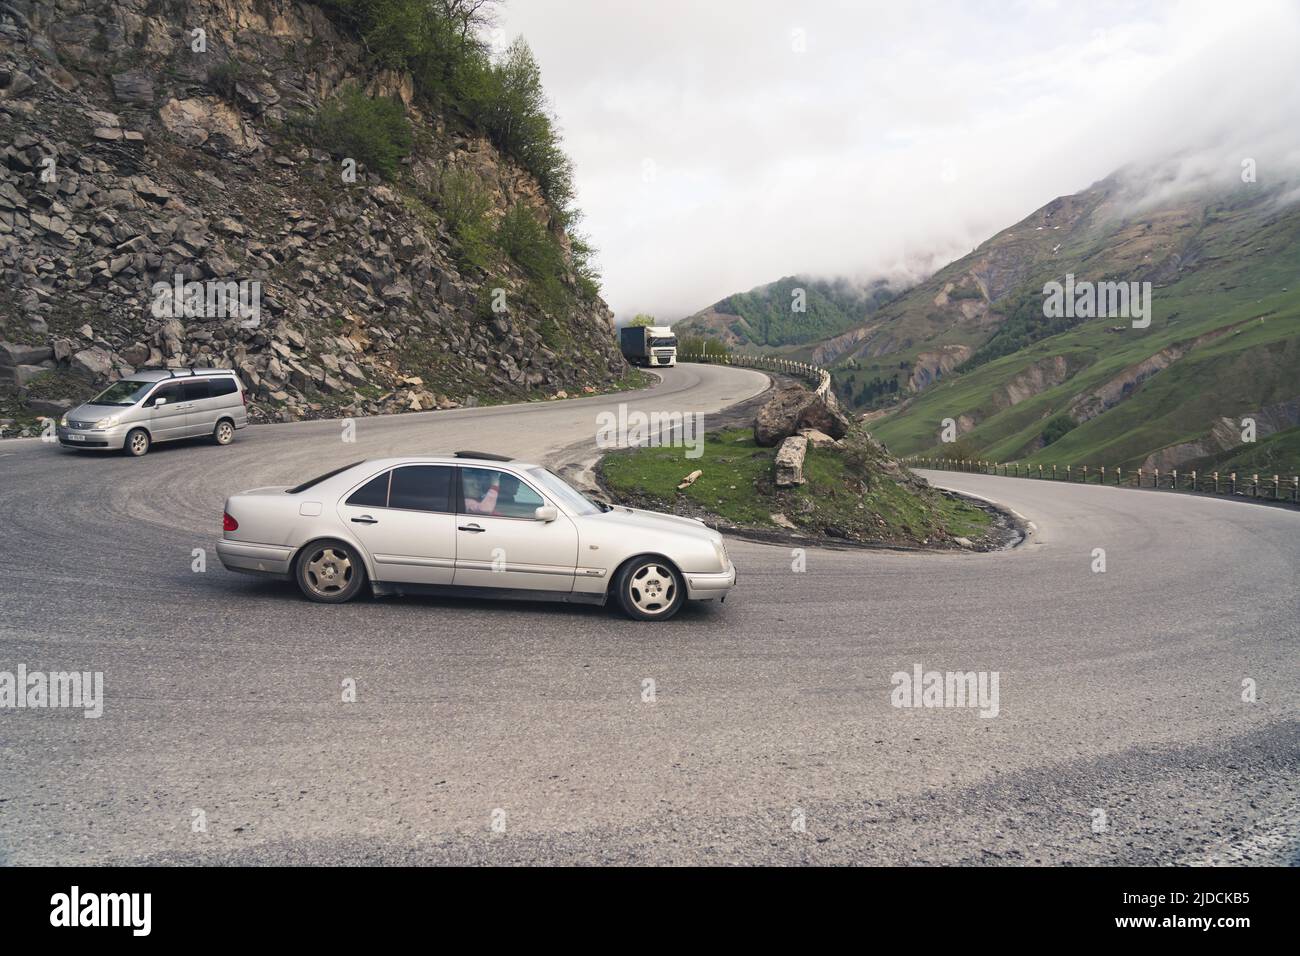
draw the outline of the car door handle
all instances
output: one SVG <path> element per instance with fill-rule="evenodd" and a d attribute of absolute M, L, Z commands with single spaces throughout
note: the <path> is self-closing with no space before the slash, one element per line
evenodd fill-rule
<path fill-rule="evenodd" d="M 355 517 L 350 520 L 354 523 L 373 524 L 378 523 L 378 520 L 368 515 L 358 517 Z"/>
<path fill-rule="evenodd" d="M 487 530 L 476 524 L 472 524 L 464 526 L 458 526 L 458 530 L 476 533 L 481 533 Z"/>

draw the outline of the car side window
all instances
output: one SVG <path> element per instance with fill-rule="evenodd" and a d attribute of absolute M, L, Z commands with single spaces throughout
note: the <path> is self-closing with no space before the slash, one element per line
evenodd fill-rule
<path fill-rule="evenodd" d="M 471 514 L 481 514 L 504 517 L 531 518 L 536 508 L 544 505 L 544 501 L 539 494 L 513 474 L 496 469 L 461 467 L 462 491 L 461 512 Z"/>
<path fill-rule="evenodd" d="M 188 381 L 183 384 L 183 401 L 189 401 L 203 400 L 211 397 L 210 384 L 208 380 L 204 379 L 195 381 Z"/>
<path fill-rule="evenodd" d="M 156 406 L 158 398 L 165 398 L 168 405 L 173 405 L 181 400 L 182 393 L 180 383 L 168 383 L 156 389 L 145 404 L 148 407 Z"/>
<path fill-rule="evenodd" d="M 388 507 L 429 512 L 452 513 L 451 498 L 453 468 L 449 466 L 421 465 L 410 465 L 393 469 Z"/>
<path fill-rule="evenodd" d="M 237 386 L 234 378 L 217 378 L 210 380 L 211 392 L 212 397 L 218 397 L 226 395 L 233 394 L 237 391 Z"/>
<path fill-rule="evenodd" d="M 387 507 L 391 472 L 384 472 L 369 481 L 351 495 L 346 501 L 346 505 L 361 507 Z"/>

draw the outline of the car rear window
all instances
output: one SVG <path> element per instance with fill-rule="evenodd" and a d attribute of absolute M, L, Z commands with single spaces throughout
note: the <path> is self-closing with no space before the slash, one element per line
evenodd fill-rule
<path fill-rule="evenodd" d="M 386 471 L 369 481 L 350 496 L 346 501 L 347 505 L 359 507 L 387 507 L 388 500 L 390 472 Z"/>
<path fill-rule="evenodd" d="M 447 466 L 415 465 L 393 469 L 388 506 L 392 508 L 445 513 L 451 513 L 451 495 L 453 468 Z"/>
<path fill-rule="evenodd" d="M 309 489 L 326 480 L 364 463 L 364 459 L 349 464 L 318 476 L 303 483 L 286 490 L 287 494 L 296 494 Z"/>

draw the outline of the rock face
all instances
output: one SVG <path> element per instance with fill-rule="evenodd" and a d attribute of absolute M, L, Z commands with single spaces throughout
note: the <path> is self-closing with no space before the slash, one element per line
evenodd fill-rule
<path fill-rule="evenodd" d="M 785 488 L 804 484 L 803 465 L 808 446 L 808 439 L 800 434 L 784 439 L 775 457 L 775 483 L 778 488 Z"/>
<path fill-rule="evenodd" d="M 223 366 L 236 368 L 250 391 L 253 417 L 286 419 L 440 408 L 506 398 L 588 393 L 614 383 L 628 370 L 613 339 L 612 314 L 599 298 L 582 295 L 570 260 L 562 278 L 572 304 L 543 308 L 522 305 L 529 277 L 508 259 L 490 274 L 466 261 L 438 213 L 435 198 L 445 173 L 471 173 L 491 200 L 490 225 L 517 203 L 527 204 L 560 236 L 560 221 L 531 175 L 463 122 L 425 110 L 412 96 L 410 78 L 369 68 L 361 47 L 314 4 L 279 0 L 21 0 L 0 5 L 0 341 L 0 404 L 80 397 L 142 366 Z M 417 146 L 393 184 L 360 167 L 354 182 L 344 181 L 341 158 L 303 145 L 285 133 L 351 83 L 404 100 Z M 40 365 L 68 394 L 20 389 L 18 367 Z M 203 25 L 207 51 L 194 52 L 190 28 Z M 198 283 L 200 309 L 191 308 L 187 283 Z"/>
<path fill-rule="evenodd" d="M 754 426 L 755 442 L 766 447 L 774 447 L 784 439 L 796 434 L 800 429 L 811 428 L 837 439 L 846 435 L 852 423 L 840 409 L 832 392 L 828 388 L 814 392 L 802 386 L 792 384 L 781 387 L 776 393 L 758 412 Z"/>

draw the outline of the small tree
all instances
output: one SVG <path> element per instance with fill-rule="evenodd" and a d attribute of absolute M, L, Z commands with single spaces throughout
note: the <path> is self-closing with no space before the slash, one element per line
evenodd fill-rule
<path fill-rule="evenodd" d="M 652 315 L 641 313 L 633 318 L 628 324 L 629 327 L 644 327 L 656 325 L 656 320 Z"/>

